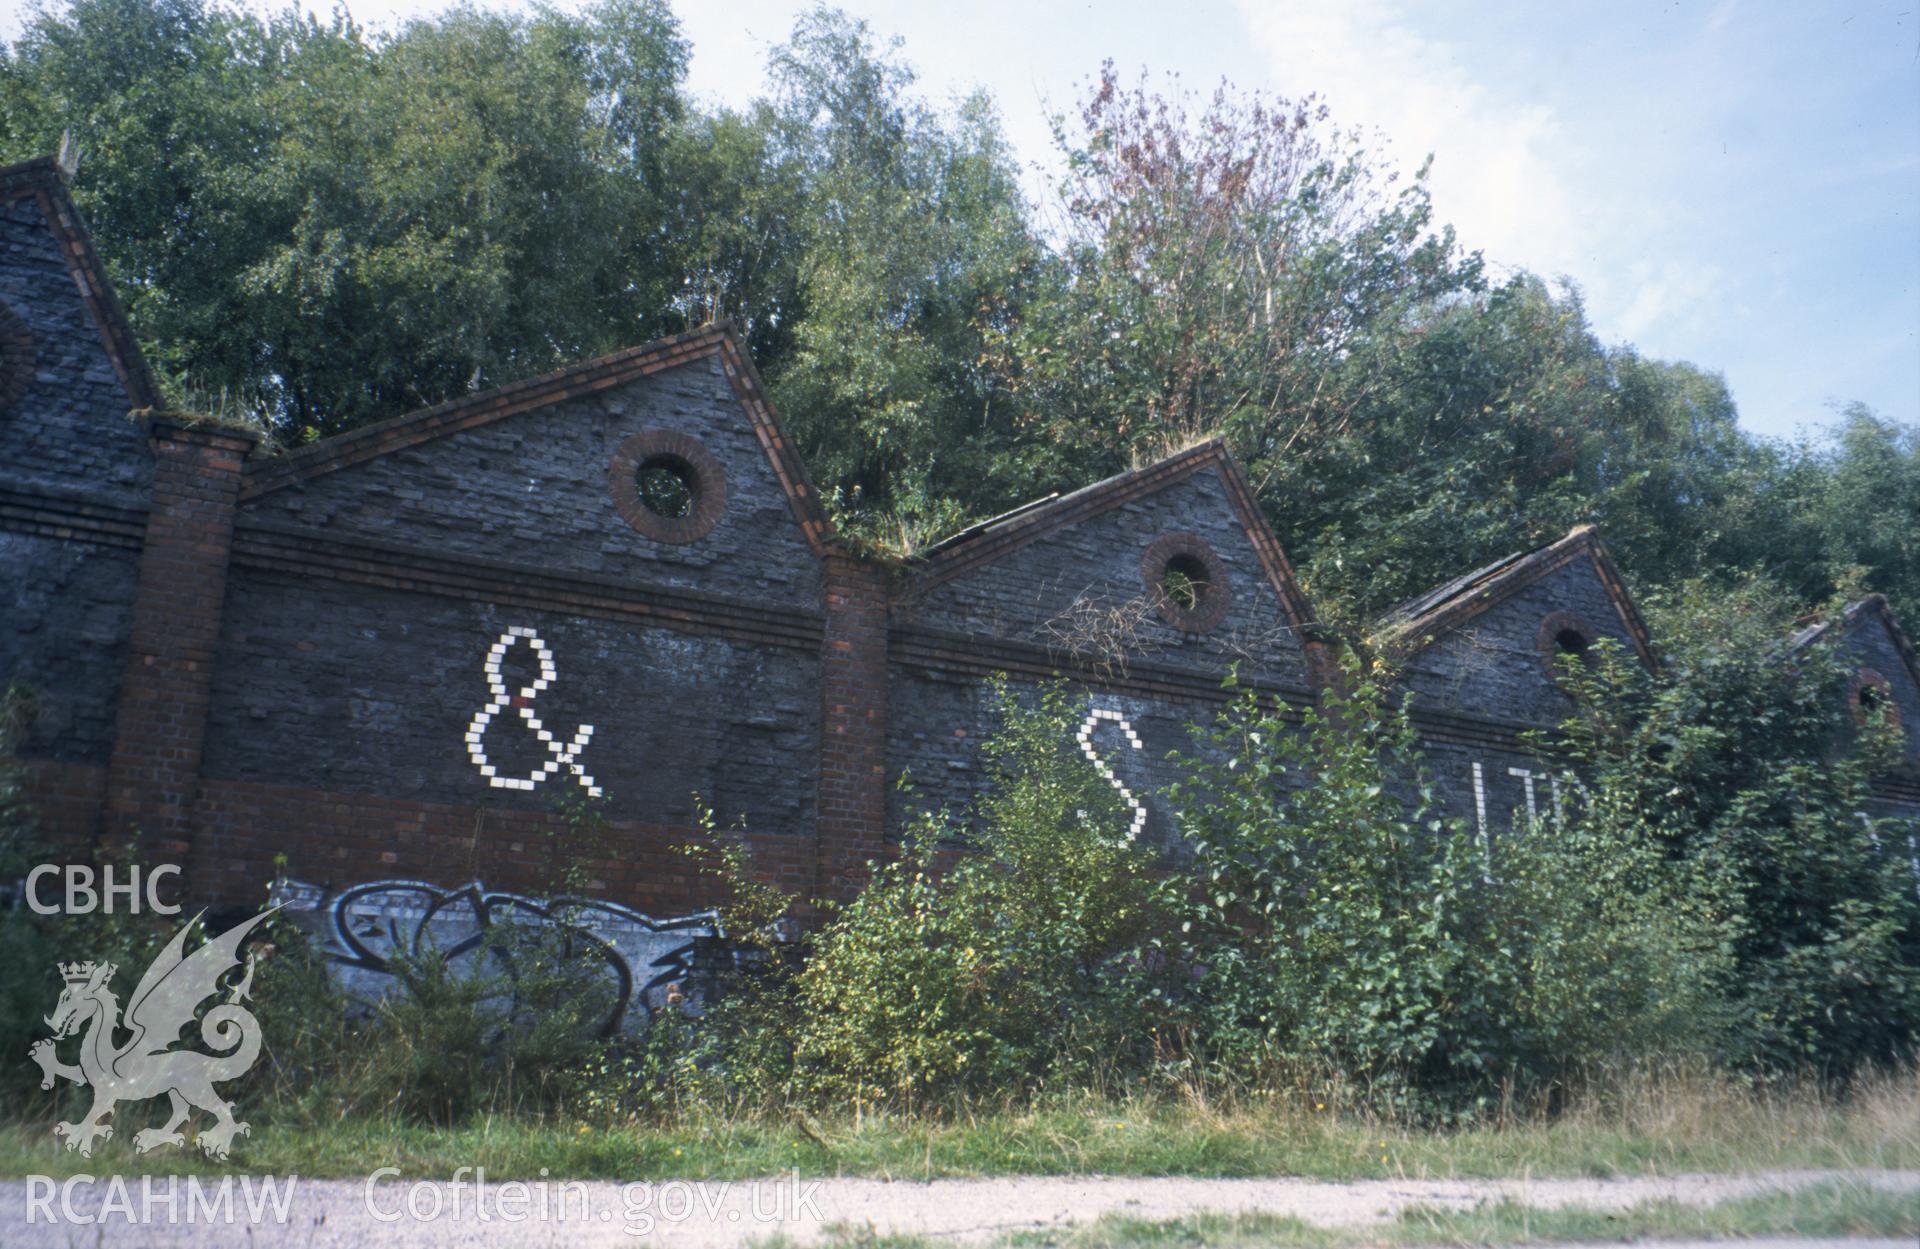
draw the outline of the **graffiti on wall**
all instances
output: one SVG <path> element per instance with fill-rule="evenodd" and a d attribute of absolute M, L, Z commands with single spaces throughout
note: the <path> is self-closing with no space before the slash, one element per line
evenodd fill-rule
<path fill-rule="evenodd" d="M 475 767 L 492 787 L 530 791 L 566 768 L 592 798 L 603 794 L 580 760 L 595 730 L 591 724 L 580 724 L 565 745 L 536 716 L 534 705 L 541 693 L 552 686 L 558 675 L 553 653 L 535 629 L 513 625 L 493 643 L 482 668 L 491 696 L 473 716 L 465 736 L 467 751 Z M 484 743 L 489 726 L 511 707 L 527 730 L 546 748 L 549 757 L 526 778 L 499 776 L 496 766 L 489 762 Z M 502 668 L 509 651 L 524 639 L 537 659 L 540 675 L 513 695 L 509 694 Z"/>
<path fill-rule="evenodd" d="M 357 885 L 334 891 L 298 880 L 276 882 L 271 900 L 285 907 L 287 915 L 322 941 L 343 990 L 361 1002 L 377 1002 L 395 986 L 397 974 L 415 959 L 437 956 L 458 974 L 498 976 L 510 997 L 516 993 L 518 972 L 511 941 L 503 939 L 502 926 L 561 937 L 567 953 L 587 970 L 579 992 L 606 1004 L 597 1028 L 604 1035 L 640 1026 L 663 1004 L 684 999 L 697 1006 L 694 956 L 699 939 L 724 937 L 717 914 L 710 911 L 661 920 L 612 902 L 564 898 L 543 901 L 513 893 L 489 890 L 478 881 L 451 889 L 416 880 L 392 879 Z"/>

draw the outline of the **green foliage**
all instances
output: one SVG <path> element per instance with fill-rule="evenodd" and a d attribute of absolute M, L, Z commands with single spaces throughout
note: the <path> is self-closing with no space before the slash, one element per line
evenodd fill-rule
<path fill-rule="evenodd" d="M 395 960 L 396 987 L 377 1004 L 364 1024 L 369 1044 L 364 1062 L 349 1066 L 331 1090 L 361 1111 L 372 1110 L 440 1124 L 458 1122 L 481 1110 L 537 1111 L 562 1104 L 606 1047 L 596 1032 L 612 1001 L 594 950 L 583 948 L 557 927 L 497 923 L 489 927 L 485 944 L 465 957 L 481 963 L 480 967 L 457 965 L 435 950 Z M 300 1007 L 328 1007 L 324 999 Z"/>
<path fill-rule="evenodd" d="M 1461 828 L 1432 817 L 1432 799 L 1414 760 L 1411 722 L 1389 702 L 1382 672 L 1350 663 L 1344 688 L 1298 714 L 1250 691 L 1239 691 L 1210 728 L 1196 729 L 1197 754 L 1186 761 L 1188 777 L 1170 792 L 1196 857 L 1192 875 L 1170 883 L 1185 905 L 1176 957 L 1196 970 L 1189 1009 L 1205 1049 L 1231 1065 L 1273 1061 L 1330 1072 L 1391 1099 L 1403 1091 L 1486 1079 L 1506 1058 L 1499 1004 L 1508 964 L 1495 955 L 1503 936 L 1484 925 L 1481 851 Z"/>
<path fill-rule="evenodd" d="M 1920 504 L 1915 431 L 1851 407 L 1834 443 L 1773 446 L 1746 438 L 1718 375 L 1599 342 L 1578 294 L 1521 272 L 1497 284 L 1432 215 L 1423 169 L 1402 174 L 1318 103 L 1220 91 L 1200 104 L 1101 72 L 1077 111 L 1054 124 L 1061 172 L 1042 204 L 1028 204 L 992 102 L 978 92 L 946 108 L 928 104 L 894 41 L 830 7 L 809 9 L 770 53 L 767 96 L 738 111 L 701 105 L 683 91 L 688 45 L 662 0 L 600 0 L 575 15 L 548 8 L 512 17 L 460 7 L 374 35 L 343 17 L 259 16 L 207 0 L 76 0 L 38 15 L 0 58 L 0 147 L 10 159 L 50 152 L 70 129 L 84 157 L 74 191 L 173 399 L 263 416 L 287 445 L 720 318 L 735 317 L 841 527 L 857 538 L 909 552 L 975 518 L 1220 433 L 1239 457 L 1327 621 L 1355 626 L 1432 583 L 1435 568 L 1463 569 L 1595 522 L 1642 587 L 1762 568 L 1805 604 L 1843 587 L 1885 591 L 1908 616 L 1920 612 L 1907 520 Z"/>
<path fill-rule="evenodd" d="M 190 390 L 229 394 L 270 411 L 297 441 L 555 366 L 676 328 L 662 222 L 667 206 L 662 158 L 684 106 L 678 90 L 688 52 L 663 2 L 604 0 L 577 17 L 552 9 L 512 18 L 460 7 L 374 40 L 341 13 L 324 22 L 288 11 L 266 19 L 192 0 L 80 0 L 32 22 L 4 61 L 7 90 L 0 94 L 0 145 L 23 154 L 48 152 L 71 129 L 85 162 L 74 192 L 104 241 L 109 265 L 163 372 Z"/>
<path fill-rule="evenodd" d="M 1909 1056 L 1920 1017 L 1920 907 L 1907 854 L 1912 823 L 1876 818 L 1868 778 L 1893 747 L 1884 721 L 1855 726 L 1846 713 L 1850 667 L 1831 640 L 1787 654 L 1781 596 L 1767 582 L 1751 581 L 1732 594 L 1698 583 L 1648 604 L 1659 636 L 1670 639 L 1661 676 L 1647 679 L 1615 654 L 1590 673 L 1569 673 L 1581 689 L 1582 712 L 1566 726 L 1567 749 L 1586 774 L 1593 796 L 1584 823 L 1636 845 L 1658 848 L 1688 882 L 1684 905 L 1721 934 L 1724 964 L 1717 976 L 1725 1007 L 1712 1018 L 1714 1057 L 1740 1068 L 1816 1067 L 1841 1072 Z"/>
<path fill-rule="evenodd" d="M 778 1109 L 791 1100 L 794 1076 L 794 1044 L 803 1022 L 795 985 L 802 949 L 793 938 L 797 929 L 793 914 L 798 899 L 754 874 L 745 838 L 722 833 L 710 807 L 696 799 L 697 836 L 683 848 L 709 896 L 717 896 L 716 909 L 733 964 L 714 1002 L 670 1004 L 653 1019 L 638 1053 L 630 1060 L 624 1088 L 606 1108 L 616 1114 L 683 1111 L 691 1107 L 725 1104 Z"/>
<path fill-rule="evenodd" d="M 1771 450 L 1771 472 L 1754 493 L 1759 498 L 1746 540 L 1762 548 L 1740 552 L 1742 565 L 1764 568 L 1799 601 L 1819 602 L 1831 594 L 1875 589 L 1886 594 L 1901 620 L 1920 619 L 1920 555 L 1912 538 L 1912 517 L 1920 513 L 1920 428 L 1887 420 L 1858 403 L 1845 406 L 1840 425 L 1829 438 Z"/>
<path fill-rule="evenodd" d="M 1612 792 L 1484 841 L 1460 824 L 1439 820 L 1416 753 L 1408 706 L 1390 694 L 1384 670 L 1346 667 L 1344 686 L 1298 714 L 1244 691 L 1196 738 L 1200 748 L 1173 794 L 1196 856 L 1192 871 L 1168 881 L 1185 903 L 1175 958 L 1196 971 L 1190 990 L 1173 1000 L 1207 1059 L 1265 1082 L 1277 1079 L 1356 1089 L 1369 1103 L 1422 1113 L 1473 1113 L 1504 1088 L 1552 1088 L 1585 1072 L 1716 1051 L 1710 1041 L 1736 1012 L 1726 1001 L 1735 971 L 1712 884 L 1633 819 L 1622 819 Z"/>
<path fill-rule="evenodd" d="M 1275 478 L 1268 505 L 1301 560 L 1302 575 L 1331 616 L 1355 624 L 1432 586 L 1435 568 L 1464 569 L 1556 538 L 1578 523 L 1597 523 L 1642 585 L 1722 566 L 1746 553 L 1724 546 L 1746 518 L 1740 509 L 1763 478 L 1759 454 L 1738 430 L 1733 405 L 1720 379 L 1683 364 L 1666 364 L 1602 346 L 1588 324 L 1579 294 L 1521 275 L 1496 288 L 1422 308 L 1396 337 L 1381 337 L 1357 365 L 1364 390 L 1359 414 L 1345 431 Z"/>
<path fill-rule="evenodd" d="M 1711 1063 L 1734 1010 L 1727 1002 L 1732 973 L 1726 919 L 1706 881 L 1684 861 L 1676 861 L 1609 789 L 1568 798 L 1560 810 L 1529 825 L 1525 817 L 1498 845 L 1498 888 L 1489 892 L 1488 909 L 1512 944 L 1500 953 L 1511 959 L 1508 1017 L 1515 1076 L 1545 1084 L 1627 1069 L 1652 1061 Z"/>
<path fill-rule="evenodd" d="M 870 884 L 825 927 L 796 986 L 802 1018 L 796 1053 L 801 1085 L 812 1097 L 834 1101 L 915 1103 L 954 1092 L 1030 1089 L 1042 1076 L 1113 1060 L 1138 1047 L 1136 965 L 1126 957 L 1157 919 L 1150 852 L 1126 842 L 1126 819 L 1113 793 L 1071 743 L 1082 708 L 1062 687 L 1048 687 L 1029 705 L 1003 685 L 997 691 L 1004 727 L 987 747 L 989 780 L 970 825 L 931 815 L 912 830 L 904 856 L 878 868 Z M 964 834 L 965 848 L 943 848 Z"/>
<path fill-rule="evenodd" d="M 985 317 L 1015 294 L 1037 257 L 1012 157 L 989 99 L 976 93 L 944 116 L 911 95 L 912 71 L 866 25 L 824 8 L 805 13 L 770 60 L 771 99 L 760 114 L 777 168 L 791 171 L 799 190 L 790 211 L 799 317 L 792 331 L 792 351 L 771 368 L 774 392 L 841 516 L 861 532 L 892 538 L 943 519 L 942 502 L 991 503 L 995 458 L 1004 452 L 1012 412 L 1000 395 L 1004 385 L 983 362 Z"/>

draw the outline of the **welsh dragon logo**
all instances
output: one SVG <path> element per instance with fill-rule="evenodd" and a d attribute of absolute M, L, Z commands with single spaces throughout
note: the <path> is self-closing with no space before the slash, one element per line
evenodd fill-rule
<path fill-rule="evenodd" d="M 69 1149 L 90 1157 L 96 1139 L 110 1139 L 114 1127 L 102 1121 L 121 1103 L 168 1095 L 171 1113 L 163 1127 L 140 1130 L 132 1138 L 139 1153 L 185 1142 L 180 1128 L 195 1107 L 214 1115 L 215 1124 L 198 1132 L 198 1145 L 214 1159 L 226 1159 L 233 1139 L 250 1131 L 214 1086 L 248 1072 L 261 1050 L 261 1027 L 255 1016 L 240 1003 L 250 997 L 254 958 L 249 954 L 243 975 L 199 1021 L 201 1042 L 217 1053 L 172 1049 L 203 1003 L 220 991 L 220 983 L 239 963 L 238 949 L 249 933 L 272 913 L 271 909 L 253 917 L 185 954 L 185 941 L 200 915 L 183 926 L 154 960 L 131 995 L 123 1022 L 118 998 L 109 985 L 117 969 L 112 963 L 84 962 L 58 965 L 65 984 L 53 1014 L 45 1019 L 54 1036 L 33 1044 L 28 1055 L 43 1071 L 42 1089 L 52 1089 L 58 1076 L 93 1089 L 92 1107 L 80 1122 L 59 1122 L 53 1130 Z M 60 1062 L 55 1043 L 82 1031 L 78 1065 Z"/>

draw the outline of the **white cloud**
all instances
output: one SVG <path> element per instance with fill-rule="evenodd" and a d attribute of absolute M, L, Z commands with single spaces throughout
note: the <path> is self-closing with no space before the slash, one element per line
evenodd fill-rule
<path fill-rule="evenodd" d="M 1430 183 L 1438 219 L 1456 226 L 1466 246 L 1485 250 L 1492 259 L 1555 274 L 1581 275 L 1593 256 L 1579 200 L 1555 158 L 1566 146 L 1565 126 L 1552 108 L 1537 101 L 1507 98 L 1469 72 L 1451 46 L 1418 33 L 1381 0 L 1293 0 L 1283 5 L 1237 0 L 1245 22 L 1272 62 L 1275 82 L 1285 92 L 1315 90 L 1326 100 L 1338 121 L 1381 131 L 1398 163 L 1411 169 L 1429 154 L 1436 156 Z"/>
<path fill-rule="evenodd" d="M 1609 284 L 1624 288 L 1627 297 L 1623 306 L 1613 313 L 1608 330 L 1629 341 L 1645 341 L 1656 331 L 1670 331 L 1677 327 L 1700 329 L 1696 324 L 1704 309 L 1713 308 L 1715 316 L 1725 319 L 1730 313 L 1716 298 L 1726 285 L 1725 275 L 1716 265 L 1687 259 L 1658 262 L 1642 261 L 1628 266 L 1624 283 Z"/>

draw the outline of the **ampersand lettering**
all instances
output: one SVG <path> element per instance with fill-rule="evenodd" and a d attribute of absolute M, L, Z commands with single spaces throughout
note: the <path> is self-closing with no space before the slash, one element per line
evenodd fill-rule
<path fill-rule="evenodd" d="M 558 678 L 552 652 L 534 629 L 514 626 L 499 637 L 490 650 L 483 668 L 492 698 L 472 719 L 465 738 L 471 760 L 492 787 L 530 791 L 543 781 L 558 774 L 564 765 L 593 798 L 602 796 L 602 791 L 578 761 L 594 731 L 593 725 L 580 724 L 570 743 L 563 746 L 535 715 L 532 702 Z M 526 778 L 501 777 L 486 756 L 483 739 L 492 719 L 511 706 L 552 756 Z M 506 653 L 524 638 L 532 649 L 540 667 L 540 676 L 519 691 L 518 697 L 510 697 L 501 670 Z"/>

